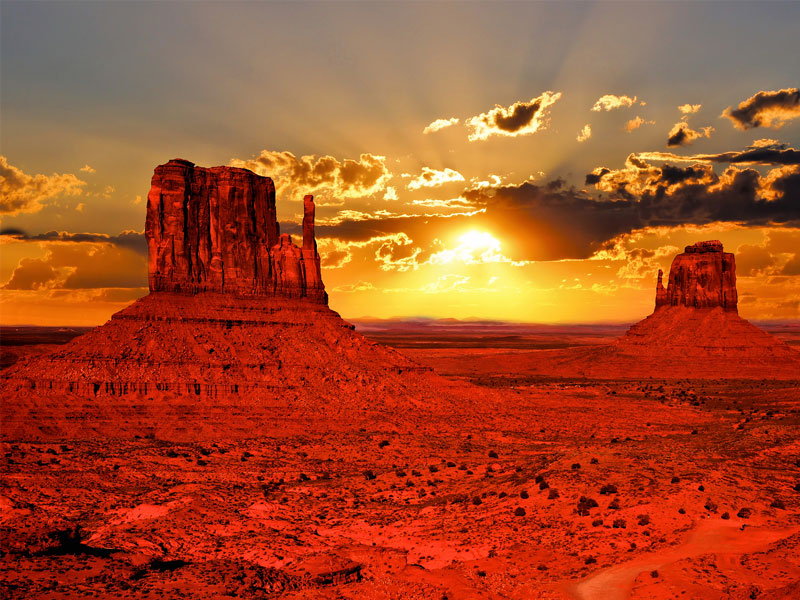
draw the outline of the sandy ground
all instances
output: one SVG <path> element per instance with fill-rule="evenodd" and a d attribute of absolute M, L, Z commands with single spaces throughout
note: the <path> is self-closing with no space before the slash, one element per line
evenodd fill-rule
<path fill-rule="evenodd" d="M 791 598 L 800 596 L 800 387 L 797 382 L 717 380 L 611 381 L 525 379 L 508 372 L 482 372 L 478 360 L 438 360 L 435 352 L 406 351 L 413 359 L 446 373 L 464 403 L 460 411 L 446 414 L 393 411 L 377 418 L 315 422 L 306 433 L 262 421 L 249 439 L 228 440 L 223 433 L 193 444 L 150 435 L 114 439 L 6 440 L 2 443 L 0 587 L 5 598 L 133 597 L 252 598 Z"/>

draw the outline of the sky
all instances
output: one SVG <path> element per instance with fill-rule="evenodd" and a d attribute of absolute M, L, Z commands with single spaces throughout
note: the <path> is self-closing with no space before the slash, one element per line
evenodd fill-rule
<path fill-rule="evenodd" d="M 633 322 L 653 311 L 656 276 L 688 243 L 717 238 L 736 256 L 740 315 L 755 320 L 800 319 L 800 78 L 796 45 L 800 3 L 738 2 L 410 2 L 3 2 L 0 13 L 0 324 L 96 325 L 147 292 L 147 261 L 143 230 L 152 169 L 178 156 L 202 166 L 228 165 L 248 168 L 275 180 L 281 230 L 298 234 L 304 193 L 316 195 L 318 245 L 331 306 L 346 318 L 397 317 L 474 318 L 546 323 Z"/>

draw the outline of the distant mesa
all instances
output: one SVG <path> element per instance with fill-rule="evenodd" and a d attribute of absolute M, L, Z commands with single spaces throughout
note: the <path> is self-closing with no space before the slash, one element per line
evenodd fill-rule
<path fill-rule="evenodd" d="M 296 246 L 288 234 L 281 235 L 276 215 L 275 187 L 271 178 L 260 176 L 246 169 L 227 167 L 203 168 L 183 159 L 174 159 L 155 168 L 148 199 L 145 231 L 149 252 L 149 286 L 151 291 L 165 291 L 189 294 L 209 291 L 244 296 L 279 296 L 304 298 L 327 305 L 327 297 L 321 277 L 320 259 L 314 237 L 315 206 L 311 194 L 304 197 L 303 243 L 301 248 Z"/>

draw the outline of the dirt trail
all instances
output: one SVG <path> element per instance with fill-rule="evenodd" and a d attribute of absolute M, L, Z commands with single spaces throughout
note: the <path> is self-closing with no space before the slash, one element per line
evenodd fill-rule
<path fill-rule="evenodd" d="M 580 600 L 614 600 L 628 598 L 635 580 L 640 573 L 654 570 L 683 559 L 711 553 L 744 554 L 761 550 L 773 543 L 794 534 L 799 528 L 771 529 L 748 525 L 745 529 L 741 531 L 741 522 L 716 519 L 708 519 L 698 523 L 682 545 L 640 556 L 631 561 L 602 570 L 581 581 L 572 591 L 573 595 Z"/>

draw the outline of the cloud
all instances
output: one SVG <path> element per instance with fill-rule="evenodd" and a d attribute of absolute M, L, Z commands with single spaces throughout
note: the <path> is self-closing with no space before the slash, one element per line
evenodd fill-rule
<path fill-rule="evenodd" d="M 19 229 L 2 229 L 0 233 L 0 237 L 12 238 L 18 241 L 29 242 L 49 242 L 107 244 L 130 250 L 147 257 L 148 249 L 144 233 L 131 230 L 126 230 L 115 236 L 97 233 L 73 233 L 62 231 L 52 231 L 40 234 L 30 235 Z"/>
<path fill-rule="evenodd" d="M 423 167 L 420 175 L 409 182 L 408 187 L 409 190 L 416 190 L 424 187 L 427 188 L 438 187 L 450 182 L 461 182 L 465 181 L 463 175 L 457 171 L 447 168 L 441 171 L 427 167 Z"/>
<path fill-rule="evenodd" d="M 655 124 L 655 121 L 651 120 L 650 121 L 646 121 L 639 116 L 634 117 L 636 118 L 630 120 L 623 126 L 623 130 L 630 133 L 644 125 Z"/>
<path fill-rule="evenodd" d="M 709 126 L 703 128 L 699 131 L 693 130 L 686 121 L 680 121 L 673 126 L 668 135 L 667 147 L 686 146 L 691 144 L 697 139 L 704 137 L 709 138 L 714 128 Z"/>
<path fill-rule="evenodd" d="M 70 290 L 104 288 L 138 288 L 147 286 L 147 262 L 143 256 L 129 249 L 119 247 L 106 243 L 67 243 L 49 242 L 45 244 L 46 257 L 39 259 L 22 258 L 4 289 L 15 290 L 35 290 L 50 289 Z"/>
<path fill-rule="evenodd" d="M 39 211 L 47 201 L 62 195 L 75 196 L 83 193 L 82 187 L 87 184 L 73 174 L 54 174 L 50 176 L 41 174 L 31 175 L 26 174 L 20 169 L 9 164 L 5 156 L 0 155 L 0 214 L 13 215 L 21 213 L 31 213 Z"/>
<path fill-rule="evenodd" d="M 528 101 L 519 101 L 508 107 L 497 105 L 491 110 L 466 120 L 465 124 L 469 131 L 468 139 L 472 141 L 485 140 L 493 135 L 513 137 L 532 134 L 547 127 L 548 108 L 561 98 L 561 93 L 555 93 L 548 91 Z"/>
<path fill-rule="evenodd" d="M 667 152 L 647 152 L 637 153 L 632 155 L 641 160 L 649 160 L 687 162 L 721 163 L 742 164 L 779 165 L 795 165 L 800 164 L 800 151 L 773 140 L 759 140 L 752 145 L 741 151 L 734 151 L 712 154 L 696 154 L 683 156 Z"/>
<path fill-rule="evenodd" d="M 423 134 L 427 134 L 439 131 L 448 127 L 451 127 L 459 122 L 459 118 L 454 117 L 449 119 L 438 119 L 434 121 L 424 128 Z"/>
<path fill-rule="evenodd" d="M 368 291 L 373 291 L 377 289 L 372 283 L 364 281 L 358 281 L 357 283 L 351 284 L 346 284 L 338 286 L 332 289 L 333 292 L 344 293 L 350 293 Z"/>
<path fill-rule="evenodd" d="M 346 159 L 340 160 L 330 156 L 317 156 L 313 155 L 297 157 L 292 152 L 262 150 L 259 156 L 246 160 L 233 158 L 230 162 L 231 166 L 246 168 L 261 175 L 272 177 L 276 186 L 281 192 L 300 197 L 306 193 L 329 192 L 335 198 L 353 198 L 369 196 L 382 191 L 392 176 L 386 165 L 386 157 L 367 153 L 361 154 L 359 160 Z"/>
<path fill-rule="evenodd" d="M 789 88 L 776 91 L 760 91 L 755 95 L 740 103 L 736 109 L 729 107 L 720 116 L 730 119 L 735 127 L 742 130 L 758 127 L 769 127 L 777 129 L 784 125 L 786 121 L 800 117 L 800 90 L 796 88 Z"/>
<path fill-rule="evenodd" d="M 590 124 L 586 124 L 581 130 L 578 134 L 576 140 L 579 142 L 583 142 L 590 138 L 592 134 L 592 130 L 591 129 Z"/>
<path fill-rule="evenodd" d="M 701 108 L 703 104 L 687 104 L 689 103 L 678 106 L 680 112 L 686 115 L 697 113 Z"/>
<path fill-rule="evenodd" d="M 80 170 L 81 172 L 85 172 L 91 174 L 95 173 L 96 169 L 87 164 L 85 164 Z"/>
<path fill-rule="evenodd" d="M 619 96 L 611 94 L 607 94 L 600 97 L 591 108 L 591 111 L 597 112 L 602 111 L 609 111 L 620 108 L 626 107 L 630 107 L 638 101 L 636 95 L 632 98 L 626 95 Z"/>

